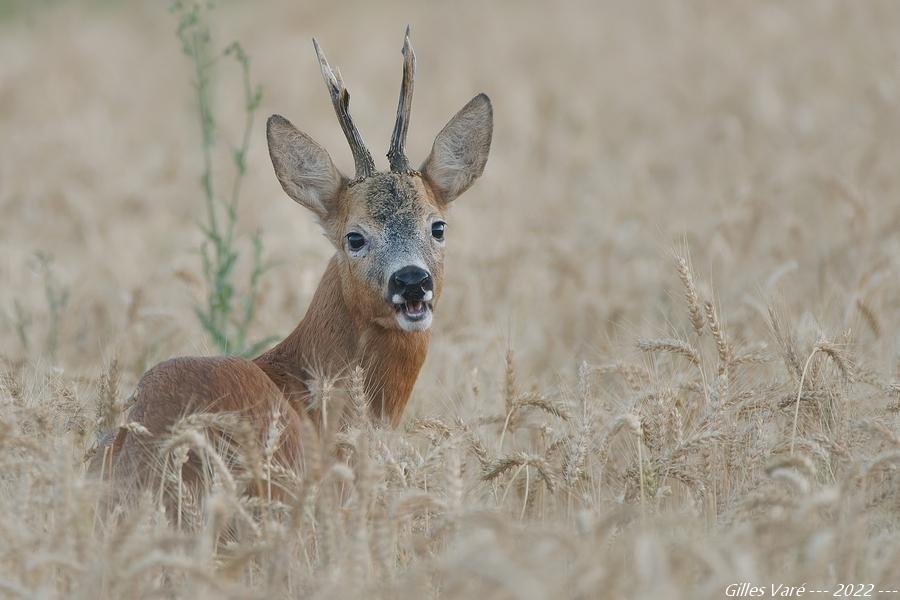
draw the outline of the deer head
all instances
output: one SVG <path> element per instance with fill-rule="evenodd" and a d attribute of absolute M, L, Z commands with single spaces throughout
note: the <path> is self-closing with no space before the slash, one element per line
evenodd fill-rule
<path fill-rule="evenodd" d="M 339 121 L 353 153 L 356 170 L 353 180 L 339 173 L 326 150 L 278 114 L 269 118 L 267 126 L 268 147 L 276 174 L 285 192 L 295 201 L 315 213 L 327 237 L 336 248 L 343 298 L 354 320 L 409 332 L 428 330 L 441 291 L 448 206 L 479 178 L 487 161 L 492 135 L 492 108 L 487 95 L 479 94 L 463 107 L 436 136 L 431 152 L 418 171 L 410 169 L 405 150 L 415 74 L 415 59 L 407 28 L 403 51 L 404 62 L 399 104 L 389 152 L 390 171 L 377 172 L 373 159 L 349 113 L 349 94 L 340 76 L 329 65 L 317 41 L 312 41 Z"/>

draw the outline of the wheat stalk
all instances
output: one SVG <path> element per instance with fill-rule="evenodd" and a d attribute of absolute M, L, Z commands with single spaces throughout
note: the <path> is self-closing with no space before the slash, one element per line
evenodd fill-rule
<path fill-rule="evenodd" d="M 685 289 L 685 298 L 690 318 L 691 323 L 698 337 L 702 336 L 705 323 L 703 310 L 699 296 L 695 286 L 690 268 L 686 259 L 676 255 L 675 260 L 679 276 Z"/>
<path fill-rule="evenodd" d="M 644 352 L 663 352 L 670 353 L 682 356 L 695 366 L 699 366 L 700 362 L 699 353 L 687 343 L 677 339 L 669 338 L 661 338 L 659 339 L 642 339 L 638 341 L 638 348 Z"/>

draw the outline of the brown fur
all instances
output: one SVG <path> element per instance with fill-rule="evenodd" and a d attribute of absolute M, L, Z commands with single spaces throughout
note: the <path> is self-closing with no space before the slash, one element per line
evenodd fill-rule
<path fill-rule="evenodd" d="M 366 386 L 374 415 L 394 426 L 398 424 L 427 351 L 429 332 L 404 332 L 379 326 L 349 311 L 340 287 L 339 261 L 337 255 L 331 259 L 305 318 L 285 340 L 253 361 L 279 388 L 294 410 L 303 415 L 311 412 L 306 402 L 309 394 L 309 383 L 319 372 L 332 375 L 349 372 L 351 367 L 361 365 L 366 371 Z"/>
<path fill-rule="evenodd" d="M 114 436 L 107 436 L 106 444 L 112 443 L 108 450 L 103 446 L 94 457 L 99 463 L 93 468 L 103 469 L 112 479 L 131 479 L 142 486 L 152 483 L 151 477 L 158 472 L 155 467 L 158 462 L 156 446 L 180 417 L 200 413 L 233 413 L 246 417 L 261 443 L 268 429 L 270 418 L 274 411 L 279 412 L 286 427 L 275 455 L 279 462 L 296 467 L 300 458 L 299 435 L 299 415 L 286 401 L 278 386 L 253 362 L 235 357 L 182 357 L 164 361 L 148 371 L 138 383 L 133 404 L 127 415 L 128 421 L 138 423 L 150 432 L 150 437 L 121 429 Z"/>
<path fill-rule="evenodd" d="M 442 290 L 444 241 L 431 233 L 434 223 L 446 220 L 447 205 L 472 184 L 484 168 L 491 141 L 492 113 L 489 100 L 482 94 L 470 101 L 442 130 L 420 172 L 365 173 L 352 182 L 338 172 L 325 149 L 276 114 L 269 119 L 267 133 L 270 154 L 279 182 L 290 197 L 316 214 L 335 250 L 305 317 L 288 337 L 253 361 L 228 357 L 171 359 L 154 367 L 141 378 L 126 420 L 145 427 L 149 435 L 123 428 L 104 437 L 90 468 L 115 480 L 130 480 L 141 488 L 159 481 L 159 444 L 182 417 L 200 413 L 236 413 L 245 417 L 258 444 L 264 444 L 273 414 L 280 414 L 285 427 L 274 459 L 290 469 L 302 470 L 302 432 L 306 418 L 318 426 L 321 414 L 310 400 L 315 383 L 322 377 L 337 379 L 359 365 L 365 370 L 365 389 L 373 416 L 394 427 L 398 425 L 426 355 L 430 334 L 427 322 L 405 322 L 387 291 L 391 271 L 411 264 L 427 270 L 433 281 L 433 298 L 426 303 L 434 309 Z M 203 464 L 193 454 L 181 475 L 190 484 L 198 484 Z M 348 232 L 366 237 L 365 251 L 352 251 L 347 245 Z"/>

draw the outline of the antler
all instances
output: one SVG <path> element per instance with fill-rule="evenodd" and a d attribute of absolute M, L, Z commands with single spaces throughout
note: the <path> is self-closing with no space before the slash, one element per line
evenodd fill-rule
<path fill-rule="evenodd" d="M 354 158 L 357 180 L 372 176 L 375 172 L 375 165 L 371 155 L 364 142 L 349 113 L 349 104 L 350 96 L 344 84 L 339 72 L 335 72 L 328 63 L 321 48 L 314 37 L 313 42 L 325 83 L 328 88 L 337 117 L 349 144 Z"/>
<path fill-rule="evenodd" d="M 405 173 L 409 172 L 409 163 L 405 153 L 405 145 L 409 124 L 415 73 L 415 55 L 410 43 L 410 29 L 407 25 L 402 53 L 404 58 L 403 73 L 396 119 L 393 131 L 390 148 L 387 154 L 392 172 Z"/>

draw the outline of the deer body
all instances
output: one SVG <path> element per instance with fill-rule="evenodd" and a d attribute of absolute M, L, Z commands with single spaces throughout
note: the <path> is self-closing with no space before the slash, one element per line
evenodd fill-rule
<path fill-rule="evenodd" d="M 442 290 L 444 233 L 449 203 L 466 190 L 483 171 L 491 142 L 492 110 L 486 95 L 476 96 L 439 132 L 429 156 L 418 171 L 410 170 L 404 150 L 416 63 L 407 32 L 400 100 L 389 155 L 391 171 L 379 173 L 349 114 L 349 97 L 339 77 L 331 69 L 314 39 L 315 47 L 335 111 L 353 152 L 357 176 L 351 180 L 337 170 L 326 151 L 285 119 L 273 114 L 266 127 L 269 149 L 276 175 L 287 195 L 314 213 L 335 249 L 303 320 L 282 342 L 253 360 L 230 357 L 193 357 L 168 360 L 150 369 L 138 383 L 126 420 L 141 427 L 121 428 L 103 437 L 91 468 L 115 481 L 127 479 L 141 487 L 159 483 L 160 444 L 181 419 L 195 415 L 235 414 L 244 419 L 257 442 L 263 443 L 276 417 L 282 430 L 274 458 L 287 467 L 302 470 L 303 431 L 315 430 L 324 420 L 323 411 L 312 400 L 321 379 L 337 380 L 359 365 L 365 371 L 364 389 L 373 417 L 391 426 L 398 425 L 427 352 L 433 311 Z M 195 484 L 202 474 L 198 458 L 192 453 L 180 477 Z M 311 420 L 314 427 L 304 427 L 303 420 Z"/>

